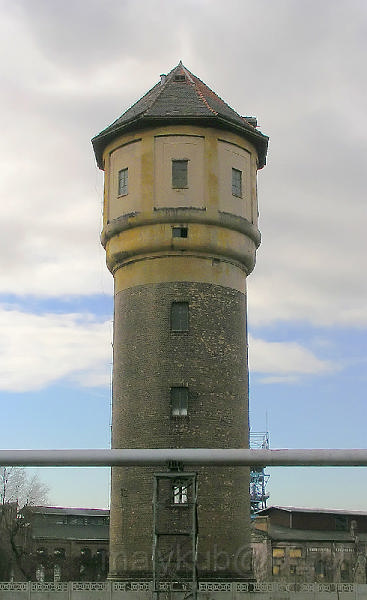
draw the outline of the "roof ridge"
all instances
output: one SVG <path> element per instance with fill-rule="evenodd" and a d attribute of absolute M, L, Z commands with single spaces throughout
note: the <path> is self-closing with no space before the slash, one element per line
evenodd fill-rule
<path fill-rule="evenodd" d="M 249 125 L 256 131 L 256 128 L 249 123 L 248 122 L 245 117 L 241 115 L 235 110 L 219 95 L 202 80 L 200 78 L 193 74 L 186 68 L 182 65 L 185 70 L 186 71 L 191 75 L 194 77 L 194 83 L 198 82 L 210 91 L 222 104 L 228 108 L 234 113 L 240 117 L 245 123 Z M 213 110 L 215 109 L 210 109 L 217 115 L 219 114 Z M 210 105 L 209 108 L 211 108 Z"/>
<path fill-rule="evenodd" d="M 170 82 L 174 75 L 174 72 L 180 67 L 186 70 L 180 59 L 180 63 L 170 70 L 168 74 L 164 75 L 164 81 L 158 81 L 156 85 L 155 85 L 141 98 L 131 106 L 135 106 L 138 103 L 145 97 L 149 94 L 157 87 L 159 88 L 158 92 L 150 104 L 146 106 L 146 108 L 139 114 L 144 117 L 148 111 L 155 105 L 167 84 L 169 82 Z"/>
<path fill-rule="evenodd" d="M 163 84 L 161 79 L 161 81 L 159 81 L 142 96 L 127 109 L 123 114 L 134 108 L 137 105 L 145 98 L 151 94 L 158 87 L 158 92 L 156 97 L 152 100 L 151 104 L 147 105 L 146 108 L 139 113 L 139 116 L 144 116 L 147 112 L 156 102 L 163 90 L 167 83 L 172 77 L 175 70 L 179 67 L 183 67 L 182 61 L 180 60 L 179 64 L 174 67 L 169 73 L 165 75 L 165 80 Z M 110 127 L 111 127 L 120 120 L 122 115 L 121 115 L 111 123 Z"/>
<path fill-rule="evenodd" d="M 194 75 L 182 64 L 182 61 L 180 61 L 179 66 L 182 68 L 190 82 L 190 83 L 194 88 L 196 93 L 201 100 L 204 104 L 213 114 L 217 116 L 218 114 L 209 104 L 204 96 L 201 91 L 196 84 L 195 80 L 193 79 Z M 207 86 L 210 91 L 210 89 L 207 85 L 206 88 Z M 204 82 L 202 82 L 205 86 Z"/>

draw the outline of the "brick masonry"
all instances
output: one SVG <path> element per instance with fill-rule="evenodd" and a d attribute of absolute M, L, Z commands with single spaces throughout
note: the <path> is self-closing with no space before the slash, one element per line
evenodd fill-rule
<path fill-rule="evenodd" d="M 115 295 L 114 338 L 113 417 L 112 445 L 116 448 L 183 447 L 248 447 L 248 388 L 246 310 L 246 296 L 236 290 L 212 284 L 188 282 L 174 282 L 132 287 Z M 249 537 L 249 519 L 248 468 L 202 467 L 194 470 L 198 471 L 198 511 L 199 533 L 198 563 L 199 577 L 242 579 L 249 573 L 245 544 Z M 110 573 L 111 578 L 151 578 L 153 468 L 114 468 L 112 475 Z M 173 301 L 189 302 L 189 331 L 176 333 L 170 330 L 170 308 Z M 171 418 L 170 387 L 189 386 L 188 417 Z"/>

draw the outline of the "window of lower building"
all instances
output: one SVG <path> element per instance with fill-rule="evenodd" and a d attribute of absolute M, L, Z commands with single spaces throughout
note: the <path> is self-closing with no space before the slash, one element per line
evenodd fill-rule
<path fill-rule="evenodd" d="M 321 559 L 317 559 L 315 562 L 315 575 L 321 578 L 324 578 L 326 573 L 326 570 L 324 561 Z"/>
<path fill-rule="evenodd" d="M 278 565 L 273 565 L 272 570 L 273 575 L 277 576 L 278 574 L 279 576 L 280 570 L 280 566 Z"/>
<path fill-rule="evenodd" d="M 82 548 L 81 547 L 80 554 L 82 559 L 85 560 L 89 560 L 91 557 L 91 552 L 90 548 L 86 547 Z"/>
<path fill-rule="evenodd" d="M 345 515 L 336 515 L 335 518 L 335 529 L 341 531 L 347 531 L 348 529 L 348 517 Z"/>
<path fill-rule="evenodd" d="M 67 519 L 68 525 L 80 526 L 84 525 L 84 521 L 83 517 L 74 516 L 72 515 L 68 515 L 68 521 Z"/>
<path fill-rule="evenodd" d="M 274 557 L 281 558 L 285 556 L 285 549 L 283 548 L 273 548 L 272 551 L 272 556 Z"/>
<path fill-rule="evenodd" d="M 188 238 L 188 227 L 173 227 L 172 230 L 172 237 Z"/>
<path fill-rule="evenodd" d="M 181 159 L 179 160 L 172 160 L 172 188 L 177 189 L 183 189 L 188 187 L 188 159 Z"/>
<path fill-rule="evenodd" d="M 172 387 L 170 391 L 171 401 L 171 413 L 172 417 L 186 417 L 188 413 L 188 387 Z"/>
<path fill-rule="evenodd" d="M 289 557 L 292 558 L 301 558 L 302 556 L 302 549 L 300 548 L 289 548 Z"/>
<path fill-rule="evenodd" d="M 54 555 L 60 558 L 65 558 L 65 549 L 63 548 L 56 548 L 54 551 Z"/>
<path fill-rule="evenodd" d="M 118 174 L 118 195 L 120 196 L 129 194 L 128 193 L 128 168 L 123 168 L 125 169 L 120 170 Z"/>
<path fill-rule="evenodd" d="M 239 169 L 232 168 L 232 195 L 239 197 L 242 197 L 242 171 L 238 170 Z"/>
<path fill-rule="evenodd" d="M 170 318 L 171 331 L 180 332 L 188 331 L 189 327 L 189 302 L 173 302 L 171 305 L 171 320 Z"/>
<path fill-rule="evenodd" d="M 296 574 L 297 570 L 296 566 L 294 565 L 290 565 L 289 570 L 290 574 Z"/>
<path fill-rule="evenodd" d="M 340 569 L 341 582 L 346 582 L 350 581 L 350 570 L 349 565 L 347 562 L 343 561 L 341 564 Z"/>
<path fill-rule="evenodd" d="M 41 564 L 37 566 L 35 576 L 36 574 L 36 581 L 39 582 L 44 582 L 45 580 L 45 569 L 44 565 Z"/>
<path fill-rule="evenodd" d="M 174 483 L 172 489 L 172 494 L 173 504 L 176 505 L 187 505 L 188 503 L 188 489 L 186 485 L 179 483 Z"/>
<path fill-rule="evenodd" d="M 59 582 L 61 579 L 61 569 L 60 565 L 56 564 L 54 566 L 54 582 Z"/>

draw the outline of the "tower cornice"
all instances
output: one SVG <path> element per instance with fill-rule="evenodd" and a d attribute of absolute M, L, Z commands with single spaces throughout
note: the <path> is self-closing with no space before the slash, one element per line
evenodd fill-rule
<path fill-rule="evenodd" d="M 111 238 L 129 229 L 137 227 L 156 224 L 179 223 L 199 223 L 205 225 L 211 225 L 223 227 L 244 234 L 252 240 L 256 248 L 260 247 L 261 239 L 261 235 L 259 230 L 245 218 L 229 213 L 217 210 L 215 214 L 207 212 L 205 208 L 202 209 L 181 207 L 175 208 L 162 208 L 155 208 L 153 213 L 148 214 L 142 213 L 132 213 L 121 216 L 109 222 L 103 230 L 101 234 L 101 242 L 104 248 Z"/>

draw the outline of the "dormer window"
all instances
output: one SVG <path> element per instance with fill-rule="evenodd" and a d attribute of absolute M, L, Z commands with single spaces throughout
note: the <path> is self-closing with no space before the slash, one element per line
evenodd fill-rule
<path fill-rule="evenodd" d="M 127 195 L 128 193 L 128 168 L 123 168 L 125 169 L 120 170 L 118 174 L 118 195 L 120 196 Z"/>
<path fill-rule="evenodd" d="M 177 189 L 184 189 L 188 187 L 188 159 L 181 159 L 179 160 L 172 160 L 172 188 Z"/>
<path fill-rule="evenodd" d="M 237 197 L 242 197 L 242 171 L 238 170 L 239 169 L 232 168 L 232 195 L 233 195 Z"/>
<path fill-rule="evenodd" d="M 186 78 L 185 75 L 181 74 L 176 74 L 174 77 L 174 81 L 183 82 L 187 79 Z"/>

